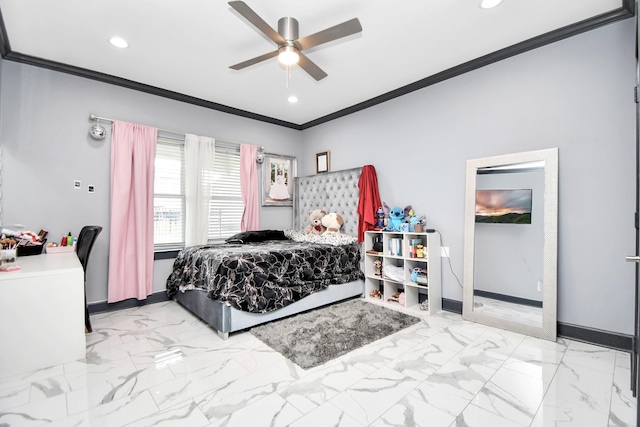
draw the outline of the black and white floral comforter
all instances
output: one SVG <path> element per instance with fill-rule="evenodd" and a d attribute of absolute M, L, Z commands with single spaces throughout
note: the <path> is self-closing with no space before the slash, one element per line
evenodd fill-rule
<path fill-rule="evenodd" d="M 195 289 L 207 290 L 209 297 L 227 303 L 236 309 L 256 313 L 262 313 L 277 310 L 303 298 L 332 284 L 341 284 L 364 278 L 360 268 L 360 247 L 357 243 L 341 245 L 289 240 L 280 240 L 246 244 L 224 244 L 186 248 L 180 252 L 174 263 L 173 271 L 167 281 L 167 291 L 170 297 L 180 291 Z"/>

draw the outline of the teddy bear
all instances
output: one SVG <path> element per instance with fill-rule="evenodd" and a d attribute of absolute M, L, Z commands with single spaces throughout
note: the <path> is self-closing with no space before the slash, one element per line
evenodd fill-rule
<path fill-rule="evenodd" d="M 317 209 L 309 211 L 309 216 L 310 224 L 307 225 L 304 231 L 305 234 L 310 235 L 320 235 L 324 233 L 326 229 L 322 222 L 322 218 L 327 214 L 325 210 Z"/>
<path fill-rule="evenodd" d="M 325 215 L 322 219 L 322 224 L 327 228 L 322 235 L 331 234 L 340 234 L 340 229 L 344 222 L 342 216 L 334 212 Z"/>

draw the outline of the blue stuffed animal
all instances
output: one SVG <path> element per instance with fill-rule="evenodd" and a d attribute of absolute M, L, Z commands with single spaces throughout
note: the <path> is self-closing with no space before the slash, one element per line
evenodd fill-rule
<path fill-rule="evenodd" d="M 404 221 L 404 217 L 405 217 L 403 208 L 395 207 L 389 211 L 389 218 L 388 225 L 382 230 L 387 231 L 400 231 L 401 225 Z"/>
<path fill-rule="evenodd" d="M 427 271 L 423 269 L 419 268 L 413 268 L 411 274 L 411 280 L 416 283 L 425 284 L 429 283 L 428 282 L 427 275 Z"/>
<path fill-rule="evenodd" d="M 415 230 L 415 225 L 420 223 L 420 219 L 415 215 L 413 215 L 408 218 L 409 228 L 409 232 L 414 232 Z"/>

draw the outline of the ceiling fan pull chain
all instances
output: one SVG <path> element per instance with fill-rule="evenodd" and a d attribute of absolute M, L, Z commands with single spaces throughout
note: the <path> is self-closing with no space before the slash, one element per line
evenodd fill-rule
<path fill-rule="evenodd" d="M 285 86 L 288 90 L 289 86 L 289 80 L 291 76 L 291 66 L 289 65 L 287 65 L 285 66 L 286 70 L 286 74 L 285 72 L 286 78 L 286 82 Z"/>

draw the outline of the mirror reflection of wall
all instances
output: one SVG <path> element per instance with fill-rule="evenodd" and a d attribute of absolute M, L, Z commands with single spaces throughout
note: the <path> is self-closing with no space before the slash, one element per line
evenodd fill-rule
<path fill-rule="evenodd" d="M 465 223 L 463 319 L 545 339 L 555 340 L 557 335 L 557 274 L 558 148 L 502 155 L 468 160 L 465 199 Z"/>
<path fill-rule="evenodd" d="M 474 310 L 480 310 L 499 317 L 518 319 L 537 326 L 542 326 L 543 278 L 543 247 L 544 239 L 543 220 L 544 170 L 541 166 L 530 169 L 479 169 L 476 178 L 476 212 L 481 211 L 480 206 L 486 204 L 488 208 L 493 208 L 493 212 L 486 213 L 491 217 L 483 223 L 476 217 L 475 232 Z M 501 220 L 495 218 L 507 218 Z"/>
<path fill-rule="evenodd" d="M 0 144 L 0 225 L 3 224 L 2 217 L 2 147 Z"/>

